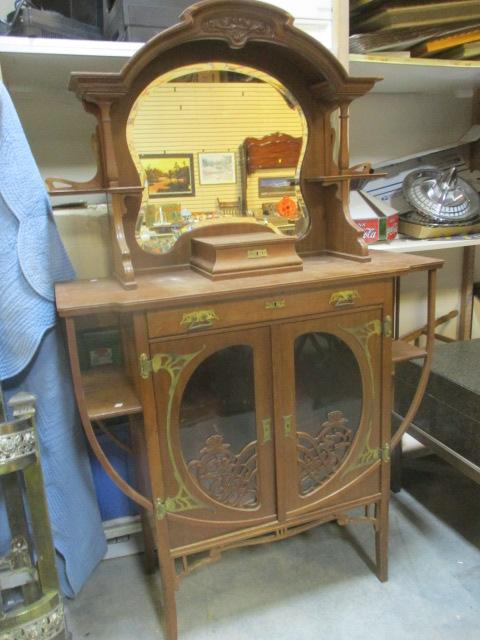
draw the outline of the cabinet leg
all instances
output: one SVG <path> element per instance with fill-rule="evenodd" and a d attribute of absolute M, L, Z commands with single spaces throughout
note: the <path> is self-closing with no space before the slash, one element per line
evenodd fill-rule
<path fill-rule="evenodd" d="M 375 505 L 375 516 L 377 520 L 377 529 L 375 533 L 375 542 L 376 558 L 377 576 L 382 583 L 388 580 L 388 546 L 389 524 L 388 520 L 389 514 L 389 507 L 388 500 L 383 499 Z"/>
<path fill-rule="evenodd" d="M 144 553 L 144 566 L 146 574 L 152 574 L 155 572 L 157 565 L 157 558 L 155 550 L 155 544 L 149 515 L 144 511 L 141 515 L 141 520 L 144 543 L 145 550 Z"/>
<path fill-rule="evenodd" d="M 156 521 L 155 538 L 162 585 L 164 624 L 165 626 L 166 640 L 177 640 L 178 635 L 177 628 L 176 595 L 177 582 L 175 568 L 175 561 L 171 558 L 169 553 L 168 534 L 164 521 Z"/>
<path fill-rule="evenodd" d="M 162 583 L 163 602 L 166 638 L 166 640 L 177 640 L 177 623 L 176 600 L 175 594 L 176 588 L 173 560 L 168 561 L 169 567 L 163 566 L 162 560 L 159 560 Z"/>

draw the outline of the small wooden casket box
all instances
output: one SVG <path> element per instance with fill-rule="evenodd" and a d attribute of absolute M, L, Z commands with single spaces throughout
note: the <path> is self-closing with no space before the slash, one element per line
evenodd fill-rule
<path fill-rule="evenodd" d="M 191 265 L 196 270 L 214 280 L 229 277 L 239 277 L 251 274 L 258 275 L 303 270 L 302 261 L 295 251 L 296 237 L 281 236 L 270 232 L 257 232 L 259 233 L 238 234 L 192 238 L 192 246 Z"/>

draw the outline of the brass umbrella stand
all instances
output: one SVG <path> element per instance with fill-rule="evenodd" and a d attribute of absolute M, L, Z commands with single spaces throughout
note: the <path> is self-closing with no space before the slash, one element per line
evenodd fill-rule
<path fill-rule="evenodd" d="M 8 420 L 0 384 L 0 483 L 4 499 L 11 539 L 10 551 L 0 559 L 0 640 L 66 640 L 71 637 L 66 628 L 62 601 L 55 564 L 55 554 L 52 539 L 35 427 L 35 396 L 24 392 L 17 393 L 7 404 L 13 411 L 14 420 Z"/>

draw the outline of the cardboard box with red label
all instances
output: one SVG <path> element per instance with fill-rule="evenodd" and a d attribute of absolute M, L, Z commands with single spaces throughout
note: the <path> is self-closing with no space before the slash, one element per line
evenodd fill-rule
<path fill-rule="evenodd" d="M 399 224 L 399 219 L 398 212 L 394 210 L 391 206 L 362 191 L 352 191 L 350 194 L 350 213 L 353 220 L 363 231 L 363 239 L 369 244 L 381 241 L 392 241 L 397 237 Z"/>

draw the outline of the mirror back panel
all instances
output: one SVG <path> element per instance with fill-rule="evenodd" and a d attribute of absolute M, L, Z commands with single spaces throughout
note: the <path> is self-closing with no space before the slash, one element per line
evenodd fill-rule
<path fill-rule="evenodd" d="M 348 210 L 349 175 L 347 109 L 352 100 L 369 92 L 376 78 L 350 78 L 338 60 L 323 46 L 293 25 L 293 18 L 281 9 L 251 0 L 204 0 L 184 11 L 179 24 L 163 32 L 145 44 L 118 74 L 72 73 L 70 87 L 97 118 L 101 166 L 98 174 L 111 199 L 113 261 L 115 274 L 126 288 L 136 287 L 136 273 L 190 265 L 191 237 L 255 232 L 259 230 L 296 238 L 299 255 L 333 253 L 360 260 L 369 260 L 361 230 L 352 222 Z M 341 117 L 336 154 L 332 115 L 339 110 Z"/>

